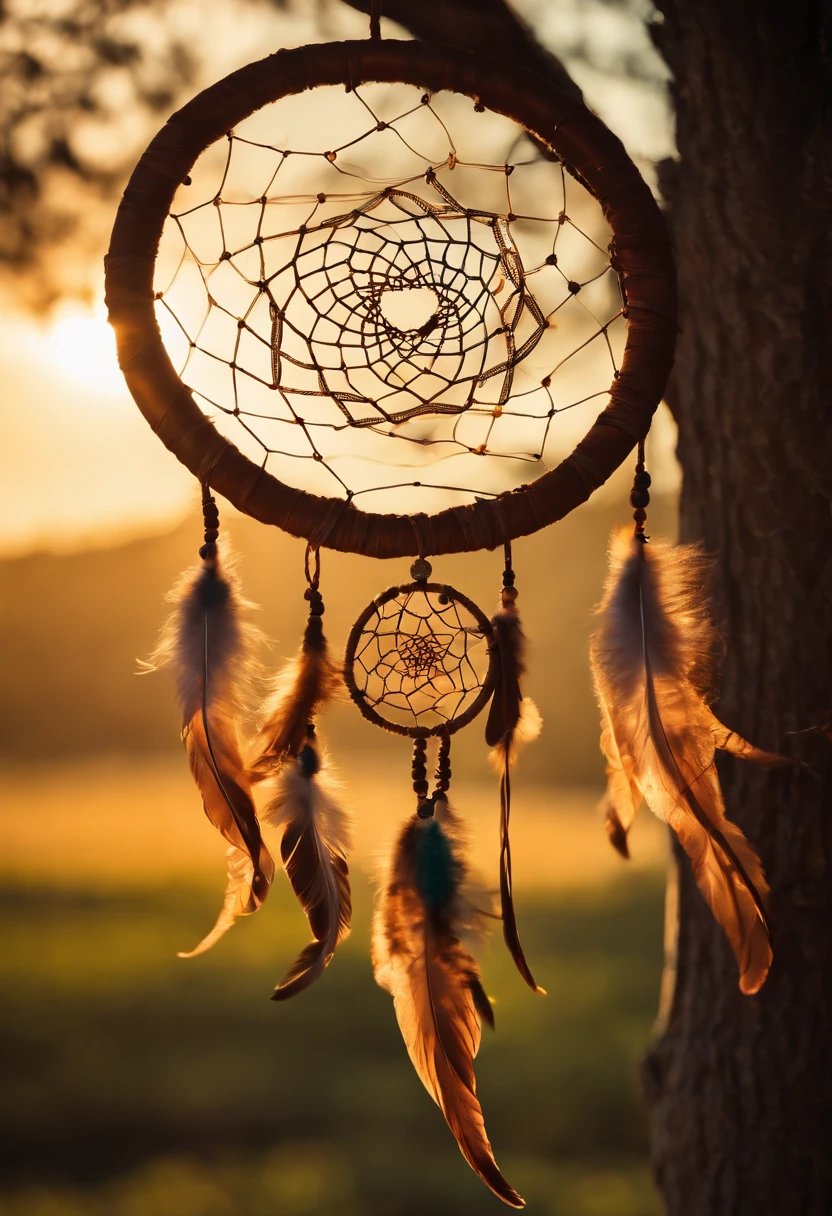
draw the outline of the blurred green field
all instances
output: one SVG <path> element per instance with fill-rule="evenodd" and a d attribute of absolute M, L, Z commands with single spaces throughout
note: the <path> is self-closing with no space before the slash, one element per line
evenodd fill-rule
<path fill-rule="evenodd" d="M 258 915 L 237 926 L 207 957 L 178 961 L 212 922 L 222 888 L 222 848 L 203 819 L 182 762 L 143 759 L 60 765 L 37 776 L 11 769 L 2 774 L 2 983 L 1 1211 L 6 1216 L 482 1216 L 504 1210 L 465 1165 L 438 1111 L 415 1077 L 398 1032 L 389 996 L 374 985 L 368 957 L 370 889 L 364 872 L 410 803 L 387 778 L 358 800 L 362 826 L 353 873 L 357 899 L 354 931 L 319 984 L 296 1001 L 277 1007 L 267 997 L 305 937 L 303 920 L 283 879 Z M 663 840 L 648 820 L 635 831 L 636 867 L 619 864 L 603 836 L 592 793 L 527 789 L 517 783 L 515 847 L 519 918 L 527 952 L 548 996 L 536 999 L 521 983 L 497 937 L 481 956 L 487 989 L 496 1001 L 497 1033 L 485 1036 L 478 1064 L 479 1088 L 497 1161 L 539 1216 L 649 1216 L 660 1211 L 646 1166 L 646 1134 L 637 1094 L 637 1067 L 655 1015 L 661 962 Z M 496 796 L 492 787 L 461 787 L 456 804 L 476 811 L 474 853 L 492 883 L 495 872 Z"/>

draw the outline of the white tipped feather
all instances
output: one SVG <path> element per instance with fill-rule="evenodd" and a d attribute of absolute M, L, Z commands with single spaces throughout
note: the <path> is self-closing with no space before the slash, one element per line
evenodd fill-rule
<path fill-rule="evenodd" d="M 716 746 L 758 763 L 789 763 L 753 747 L 721 725 L 706 704 L 717 641 L 703 588 L 710 565 L 698 546 L 670 546 L 657 542 L 646 544 L 624 529 L 612 536 L 610 573 L 599 612 L 600 624 L 591 641 L 591 657 L 596 690 L 602 711 L 602 746 L 608 760 L 608 807 L 613 833 L 620 829 L 626 846 L 626 831 L 642 797 L 653 812 L 673 828 L 690 859 L 698 886 L 728 938 L 738 959 L 741 991 L 755 993 L 765 980 L 772 958 L 765 902 L 767 887 L 759 859 L 739 828 L 727 821 L 714 761 Z"/>
<path fill-rule="evenodd" d="M 174 670 L 182 716 L 182 735 L 194 780 L 200 792 L 207 817 L 232 847 L 250 861 L 250 869 L 234 864 L 220 916 L 214 929 L 194 953 L 201 953 L 222 936 L 237 914 L 256 910 L 266 897 L 275 867 L 262 840 L 252 797 L 250 778 L 241 756 L 237 723 L 253 669 L 252 646 L 259 632 L 244 622 L 240 612 L 249 606 L 242 600 L 233 567 L 207 561 L 185 574 L 169 597 L 175 603 L 147 669 L 168 665 Z"/>
<path fill-rule="evenodd" d="M 530 697 L 523 697 L 519 704 L 519 716 L 512 730 L 505 739 L 490 749 L 488 756 L 490 766 L 498 775 L 502 775 L 507 757 L 509 766 L 514 768 L 520 753 L 524 747 L 538 738 L 542 728 L 542 717 L 536 704 Z"/>

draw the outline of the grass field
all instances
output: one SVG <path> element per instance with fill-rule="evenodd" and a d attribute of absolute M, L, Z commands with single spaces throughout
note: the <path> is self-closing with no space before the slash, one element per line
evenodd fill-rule
<path fill-rule="evenodd" d="M 188 962 L 175 958 L 212 924 L 222 889 L 223 849 L 203 819 L 182 762 L 146 759 L 62 764 L 35 777 L 10 769 L 2 773 L 2 992 L 1 1212 L 6 1216 L 476 1216 L 505 1210 L 471 1173 L 406 1058 L 388 995 L 374 985 L 367 950 L 372 860 L 409 806 L 406 789 L 383 773 L 359 800 L 355 930 L 317 987 L 282 1007 L 267 998 L 305 936 L 303 920 L 282 880 L 259 915 L 237 926 L 208 956 Z M 637 1065 L 649 1037 L 658 992 L 662 929 L 662 836 L 648 822 L 636 830 L 631 867 L 619 862 L 605 841 L 591 793 L 526 789 L 517 782 L 515 872 L 521 933 L 546 997 L 527 992 L 497 939 L 482 954 L 486 987 L 496 1001 L 497 1034 L 485 1036 L 478 1064 L 479 1089 L 495 1154 L 505 1173 L 539 1216 L 650 1216 L 660 1210 L 649 1181 L 644 1123 L 637 1098 Z M 496 797 L 493 787 L 457 787 L 459 810 L 476 811 L 473 854 L 491 883 L 496 873 Z M 361 772 L 347 773 L 348 787 L 360 791 Z"/>

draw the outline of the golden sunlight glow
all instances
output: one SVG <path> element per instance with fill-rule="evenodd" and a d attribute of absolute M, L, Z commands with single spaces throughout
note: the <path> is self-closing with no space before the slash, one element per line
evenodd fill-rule
<path fill-rule="evenodd" d="M 55 369 L 79 386 L 102 395 L 124 392 L 124 381 L 117 362 L 114 335 L 106 319 L 106 311 L 103 302 L 92 310 L 82 310 L 76 305 L 68 306 L 57 313 L 45 333 L 45 354 Z"/>

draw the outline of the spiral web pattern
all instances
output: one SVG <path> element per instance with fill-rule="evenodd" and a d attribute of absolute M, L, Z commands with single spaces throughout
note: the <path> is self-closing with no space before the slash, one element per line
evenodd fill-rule
<path fill-rule="evenodd" d="M 496 116 L 477 113 L 470 101 L 452 94 L 422 95 L 405 86 L 367 86 L 348 93 L 322 88 L 333 133 L 351 136 L 319 151 L 272 141 L 285 101 L 266 108 L 200 158 L 189 181 L 180 188 L 166 227 L 157 274 L 157 315 L 177 371 L 221 430 L 250 456 L 287 483 L 330 496 L 356 498 L 368 509 L 422 510 L 494 494 L 537 477 L 565 455 L 604 405 L 624 336 L 623 307 L 606 242 L 610 238 L 597 203 L 559 165 L 543 158 L 522 129 Z M 330 128 L 291 113 L 292 124 L 320 143 Z M 503 153 L 499 163 L 470 159 L 482 147 Z M 581 414 L 575 427 L 552 425 L 564 415 Z M 451 121 L 463 126 L 461 138 L 451 135 Z"/>
<path fill-rule="evenodd" d="M 406 588 L 385 602 L 375 603 L 362 622 L 348 658 L 354 695 L 390 726 L 431 730 L 450 726 L 471 708 L 483 690 L 489 662 L 487 641 L 481 626 L 463 604 L 456 600 L 451 589 L 433 590 Z"/>

